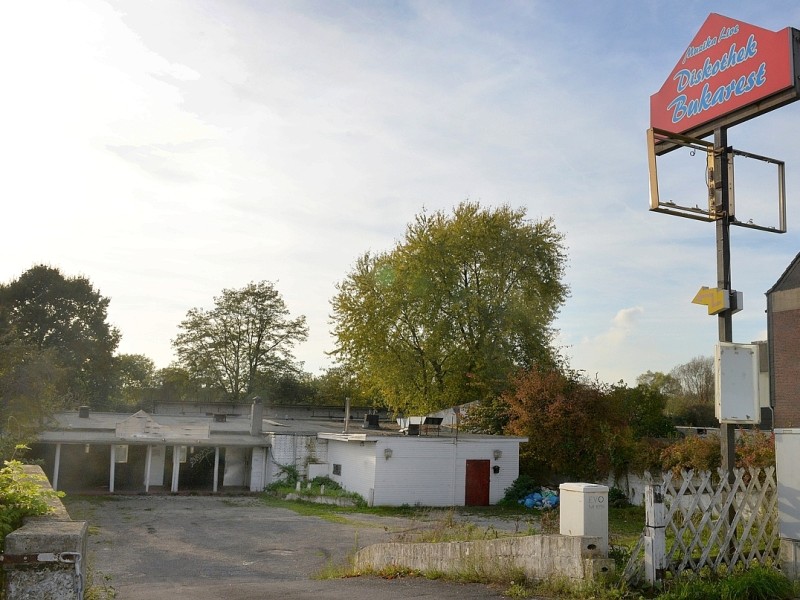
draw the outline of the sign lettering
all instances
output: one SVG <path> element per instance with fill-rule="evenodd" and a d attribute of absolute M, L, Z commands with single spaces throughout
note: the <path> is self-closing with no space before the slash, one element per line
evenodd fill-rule
<path fill-rule="evenodd" d="M 711 14 L 686 50 L 659 92 L 651 96 L 651 126 L 677 133 L 691 132 L 698 137 L 706 136 L 713 128 L 705 130 L 704 125 L 726 117 L 779 92 L 793 87 L 792 48 L 789 30 L 774 32 L 736 21 L 717 14 Z"/>

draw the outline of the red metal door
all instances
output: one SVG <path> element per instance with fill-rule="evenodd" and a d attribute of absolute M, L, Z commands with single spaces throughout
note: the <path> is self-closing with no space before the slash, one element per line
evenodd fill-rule
<path fill-rule="evenodd" d="M 489 506 L 490 472 L 490 460 L 466 460 L 466 466 L 465 489 L 465 505 L 470 506 Z"/>

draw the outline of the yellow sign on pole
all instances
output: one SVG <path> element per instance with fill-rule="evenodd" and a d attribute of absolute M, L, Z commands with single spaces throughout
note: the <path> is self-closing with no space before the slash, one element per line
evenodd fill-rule
<path fill-rule="evenodd" d="M 730 294 L 727 290 L 702 286 L 692 301 L 692 303 L 708 306 L 708 315 L 714 315 L 730 308 Z"/>

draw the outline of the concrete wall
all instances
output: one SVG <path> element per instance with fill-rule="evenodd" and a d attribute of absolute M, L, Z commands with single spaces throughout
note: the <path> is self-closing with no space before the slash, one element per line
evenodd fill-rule
<path fill-rule="evenodd" d="M 599 549 L 600 538 L 591 537 L 550 535 L 513 537 L 482 541 L 437 543 L 388 543 L 369 546 L 359 551 L 355 557 L 356 569 L 377 571 L 389 567 L 400 567 L 429 572 L 438 572 L 456 575 L 467 572 L 486 575 L 507 574 L 513 570 L 521 570 L 529 579 L 544 579 L 552 577 L 564 577 L 575 580 L 594 579 L 597 575 L 613 571 L 613 561 L 604 556 Z"/>
<path fill-rule="evenodd" d="M 3 569 L 5 576 L 5 600 L 27 600 L 35 598 L 39 600 L 82 600 L 86 569 L 88 527 L 85 521 L 72 521 L 62 503 L 55 498 L 51 503 L 53 511 L 46 516 L 28 518 L 23 526 L 6 536 L 5 541 Z M 25 473 L 40 478 L 42 487 L 52 489 L 39 466 L 25 466 Z M 25 557 L 30 557 L 29 565 L 22 562 Z"/>

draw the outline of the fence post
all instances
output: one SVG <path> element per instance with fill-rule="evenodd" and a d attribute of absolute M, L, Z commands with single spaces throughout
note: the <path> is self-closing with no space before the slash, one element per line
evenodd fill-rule
<path fill-rule="evenodd" d="M 665 538 L 665 515 L 661 485 L 651 484 L 645 487 L 645 501 L 646 517 L 644 545 L 645 556 L 644 560 L 645 580 L 652 585 L 657 581 L 663 579 L 664 574 L 666 549 Z"/>

